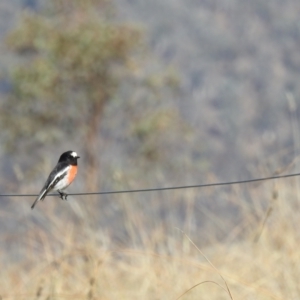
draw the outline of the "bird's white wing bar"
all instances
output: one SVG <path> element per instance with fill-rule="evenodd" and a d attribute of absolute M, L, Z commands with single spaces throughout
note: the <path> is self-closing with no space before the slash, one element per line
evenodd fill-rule
<path fill-rule="evenodd" d="M 48 185 L 46 189 L 47 191 L 47 192 L 51 189 L 53 189 L 60 180 L 66 176 L 68 172 L 71 167 L 72 166 L 69 166 L 65 168 L 56 174 L 52 180 Z"/>
<path fill-rule="evenodd" d="M 48 192 L 54 188 L 57 184 L 58 183 L 66 176 L 68 171 L 70 168 L 70 166 L 68 166 L 57 173 L 51 181 L 51 182 L 44 187 L 40 194 L 34 202 L 32 206 L 31 205 L 31 209 L 33 209 L 38 201 L 43 200 Z M 50 175 L 51 177 L 51 174 Z"/>

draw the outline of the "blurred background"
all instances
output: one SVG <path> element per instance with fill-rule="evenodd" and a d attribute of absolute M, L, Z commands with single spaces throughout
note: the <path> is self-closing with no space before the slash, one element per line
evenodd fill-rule
<path fill-rule="evenodd" d="M 93 192 L 189 185 L 246 179 L 299 172 L 298 154 L 300 148 L 299 127 L 300 29 L 298 1 L 174 0 L 157 1 L 129 0 L 15 0 L 0 2 L 0 194 L 37 194 L 63 151 L 74 150 L 80 155 L 78 176 L 68 192 Z M 31 212 L 30 207 L 35 197 L 1 197 L 0 222 L 1 299 L 176 299 L 191 287 L 205 280 L 212 280 L 226 289 L 205 284 L 191 289 L 182 299 L 282 299 L 299 299 L 300 258 L 296 248 L 299 243 L 298 216 L 300 187 L 298 177 L 245 185 L 145 193 L 86 196 L 71 196 L 64 203 L 57 197 L 48 197 Z M 225 278 L 232 294 L 228 293 L 224 282 L 195 245 L 201 249 Z"/>

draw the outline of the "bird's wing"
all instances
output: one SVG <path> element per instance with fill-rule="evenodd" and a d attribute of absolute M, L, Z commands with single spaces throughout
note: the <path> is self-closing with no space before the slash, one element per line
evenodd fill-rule
<path fill-rule="evenodd" d="M 41 189 L 41 194 L 44 190 L 47 193 L 54 188 L 57 183 L 66 176 L 70 167 L 68 163 L 62 162 L 60 164 L 59 162 L 50 174 L 42 190 Z"/>
<path fill-rule="evenodd" d="M 44 199 L 49 191 L 53 189 L 58 182 L 66 176 L 70 167 L 68 163 L 63 162 L 59 162 L 50 174 L 44 186 L 40 192 L 39 195 L 36 199 L 31 207 L 31 209 L 33 209 L 37 202 Z"/>

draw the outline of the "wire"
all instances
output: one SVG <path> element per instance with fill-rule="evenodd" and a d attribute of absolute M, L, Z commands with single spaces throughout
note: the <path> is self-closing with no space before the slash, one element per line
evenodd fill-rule
<path fill-rule="evenodd" d="M 173 190 L 186 189 L 212 187 L 232 185 L 251 183 L 263 181 L 279 179 L 300 176 L 300 173 L 293 173 L 295 174 L 290 174 L 258 178 L 246 180 L 234 181 L 225 182 L 211 183 L 193 185 L 179 186 L 168 187 L 154 188 L 150 188 L 130 190 L 107 191 L 99 192 L 93 192 L 73 193 L 67 194 L 70 196 L 75 196 L 98 195 L 116 194 L 135 193 L 151 192 L 160 191 Z M 39 194 L 0 194 L 0 197 L 37 197 Z M 60 196 L 57 194 L 49 194 L 46 196 Z"/>

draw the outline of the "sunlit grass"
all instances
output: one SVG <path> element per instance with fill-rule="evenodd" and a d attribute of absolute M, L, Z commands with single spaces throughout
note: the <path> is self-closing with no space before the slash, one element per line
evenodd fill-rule
<path fill-rule="evenodd" d="M 71 218 L 69 212 L 74 211 L 75 200 L 66 203 L 48 199 L 34 212 L 35 220 L 28 217 L 28 213 L 23 221 L 29 222 L 26 232 L 15 236 L 2 238 L 14 247 L 19 247 L 17 258 L 12 259 L 12 251 L 16 257 L 16 249 L 3 249 L 0 258 L 4 262 L 0 275 L 0 294 L 3 299 L 172 299 L 300 299 L 299 277 L 300 273 L 300 255 L 298 249 L 300 239 L 299 222 L 299 204 L 294 186 L 295 178 L 259 185 L 248 185 L 249 194 L 247 203 L 243 198 L 243 190 L 238 188 L 227 191 L 226 197 L 216 190 L 213 197 L 225 199 L 224 207 L 231 205 L 236 208 L 241 217 L 233 224 L 222 216 L 219 211 L 204 205 L 202 215 L 195 208 L 199 191 L 175 192 L 164 197 L 164 192 L 147 203 L 152 206 L 167 205 L 162 201 L 174 201 L 168 207 L 170 215 L 163 219 L 147 220 L 147 209 L 138 206 L 144 195 L 139 195 L 134 198 L 129 195 L 112 200 L 119 204 L 123 214 L 122 220 L 111 219 L 113 231 L 108 224 L 103 228 L 95 226 L 94 221 L 104 216 L 96 210 L 89 219 L 84 206 L 96 207 L 96 201 L 84 199 L 85 204 L 78 202 L 83 215 Z M 182 223 L 172 218 L 172 207 L 182 204 L 187 213 Z M 118 224 L 121 233 L 118 240 L 113 239 L 114 221 Z M 207 218 L 202 227 L 192 226 L 194 218 Z M 202 196 L 206 197 L 211 192 L 202 190 Z M 53 213 L 60 207 L 64 213 L 58 214 Z"/>

